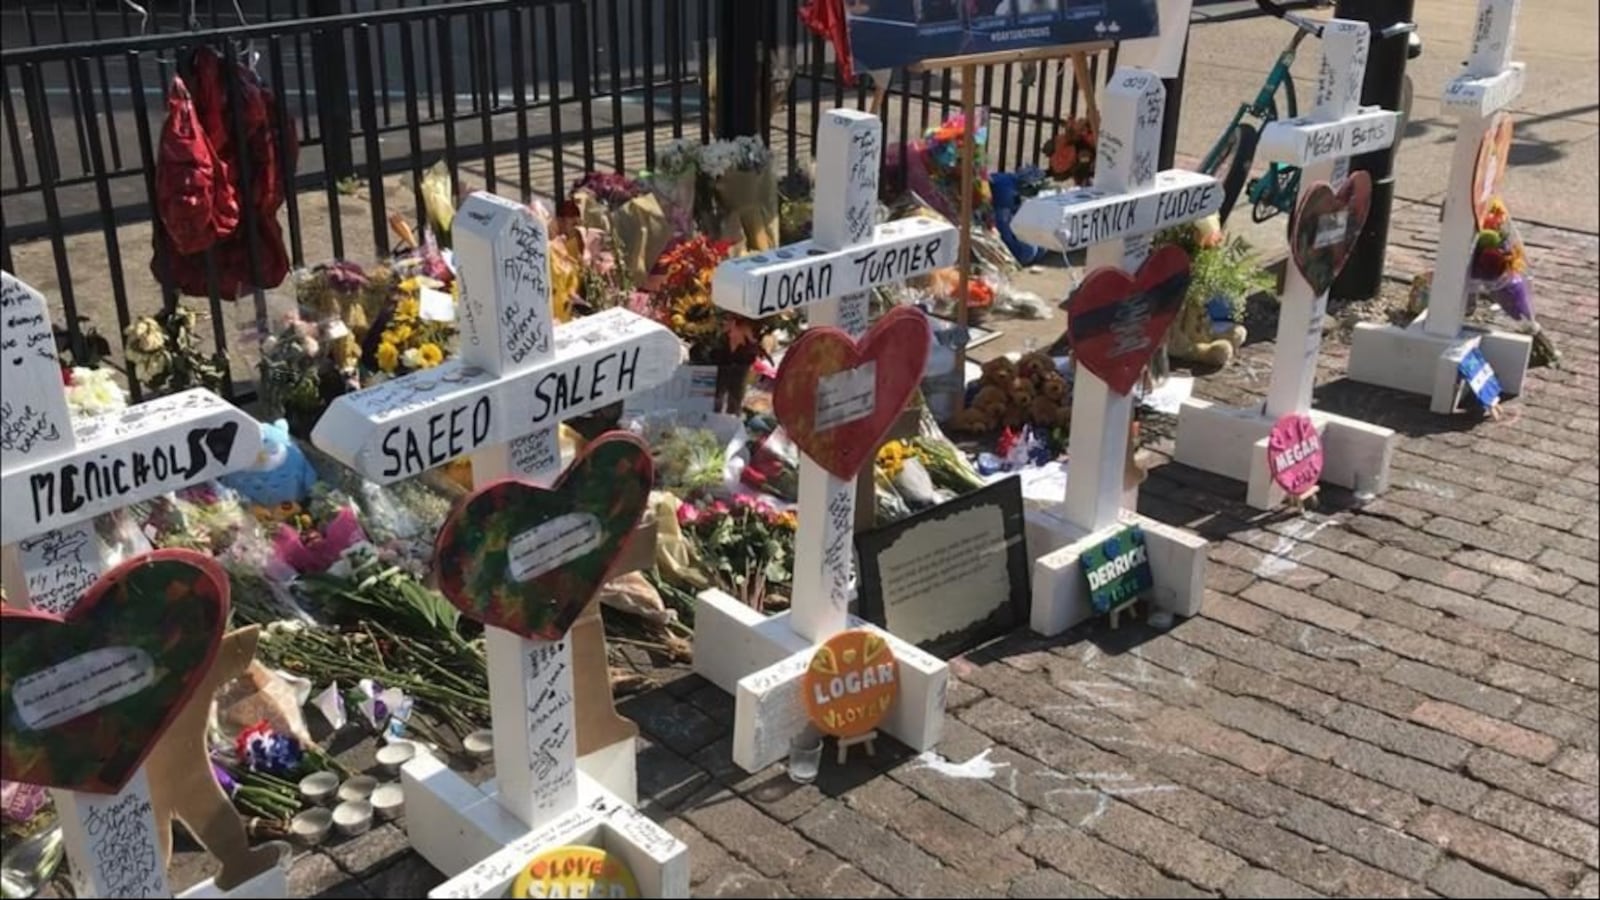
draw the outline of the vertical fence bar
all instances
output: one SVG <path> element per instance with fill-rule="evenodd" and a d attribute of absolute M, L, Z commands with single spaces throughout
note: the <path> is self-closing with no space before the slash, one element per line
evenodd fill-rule
<path fill-rule="evenodd" d="M 667 0 L 665 16 L 670 25 L 671 35 L 666 42 L 668 77 L 671 83 L 671 109 L 673 138 L 678 139 L 683 137 L 683 107 L 684 51 L 686 47 L 686 29 L 683 22 L 681 0 Z"/>
<path fill-rule="evenodd" d="M 455 131 L 456 109 L 455 84 L 453 64 L 453 55 L 449 52 L 450 32 L 448 16 L 440 15 L 435 21 L 435 37 L 438 47 L 438 54 L 435 58 L 439 64 L 439 76 L 442 98 L 446 165 L 449 171 L 452 202 L 461 195 L 458 171 L 457 139 Z"/>
<path fill-rule="evenodd" d="M 276 155 L 280 168 L 280 182 L 284 187 L 292 265 L 297 268 L 304 266 L 302 228 L 299 215 L 297 178 L 297 153 L 293 145 L 293 119 L 288 109 L 286 91 L 283 85 L 283 42 L 278 34 L 268 37 L 268 60 L 270 76 L 278 89 L 274 90 L 278 128 L 278 151 Z"/>
<path fill-rule="evenodd" d="M 241 216 L 246 243 L 249 277 L 255 304 L 255 320 L 263 324 L 267 318 L 261 250 L 262 224 L 260 220 L 261 210 L 256 201 L 253 186 L 255 179 L 251 150 L 247 137 L 240 67 L 234 63 L 234 44 L 230 41 L 228 45 L 230 53 L 223 63 L 229 107 L 228 114 L 236 153 Z M 226 360 L 226 331 L 222 326 L 220 310 L 213 308 L 213 314 L 217 316 L 217 350 Z M 235 293 L 235 302 L 242 302 L 243 298 Z M 228 383 L 231 397 L 231 374 Z M 370 105 L 370 97 L 365 102 Z"/>
<path fill-rule="evenodd" d="M 715 102 L 710 89 L 711 81 L 710 40 L 712 7 L 710 0 L 699 0 L 698 37 L 698 52 L 699 76 L 701 91 L 700 116 L 701 142 L 705 143 L 711 141 L 712 131 L 711 118 Z"/>
<path fill-rule="evenodd" d="M 521 200 L 525 203 L 530 202 L 533 194 L 530 157 L 531 153 L 528 136 L 528 104 L 526 92 L 526 49 L 523 45 L 524 26 L 521 9 L 512 9 L 509 18 L 509 31 L 512 77 L 513 100 L 516 113 L 516 154 L 520 180 Z"/>
<path fill-rule="evenodd" d="M 131 93 L 141 165 L 145 183 L 146 197 L 151 207 L 151 225 L 154 241 L 158 244 L 165 242 L 165 226 L 155 205 L 155 147 L 144 90 L 142 70 L 138 51 L 129 51 L 126 55 L 128 59 Z M 170 254 L 161 252 L 159 264 L 161 271 L 159 277 L 164 310 L 169 312 L 177 307 L 178 298 L 172 273 Z"/>
<path fill-rule="evenodd" d="M 809 93 L 810 108 L 809 155 L 813 160 L 816 154 L 817 146 L 818 123 L 821 116 L 821 103 L 823 71 L 827 63 L 827 45 L 821 36 L 812 35 L 811 42 L 810 78 L 811 86 Z"/>
<path fill-rule="evenodd" d="M 555 197 L 558 204 L 565 199 L 566 191 L 564 157 L 565 151 L 561 120 L 560 62 L 560 34 L 557 28 L 557 8 L 553 4 L 545 7 L 546 18 L 545 25 L 547 51 L 549 59 L 550 115 L 553 154 L 553 178 L 555 185 Z"/>
<path fill-rule="evenodd" d="M 35 124 L 34 130 L 36 145 L 42 156 L 39 167 L 41 200 L 44 204 L 47 222 L 52 223 L 50 239 L 62 304 L 62 312 L 69 335 L 69 345 L 75 359 L 85 359 L 86 344 L 80 326 L 70 270 L 66 256 L 66 249 L 55 185 L 59 176 L 53 130 L 50 126 L 44 90 L 38 64 L 29 63 L 21 67 L 24 94 L 31 122 Z"/>
<path fill-rule="evenodd" d="M 655 93 L 656 83 L 655 46 L 657 36 L 655 32 L 655 0 L 641 0 L 642 26 L 640 30 L 642 36 L 643 58 L 642 62 L 645 74 L 643 111 L 645 132 L 644 137 L 645 165 L 647 169 L 653 167 L 655 162 Z"/>
<path fill-rule="evenodd" d="M 129 301 L 124 275 L 115 214 L 100 136 L 88 61 L 81 56 L 75 60 L 84 109 L 87 113 L 85 121 L 93 170 L 95 189 L 106 252 L 106 261 L 118 324 L 118 335 L 125 335 L 130 324 Z M 75 356 L 76 361 L 82 362 L 85 357 Z"/>
<path fill-rule="evenodd" d="M 311 112 L 313 104 L 308 97 L 308 84 L 305 65 L 306 57 L 304 34 L 297 31 L 294 36 L 296 83 L 301 119 L 301 135 L 306 142 L 312 141 L 312 121 Z"/>
<path fill-rule="evenodd" d="M 997 169 L 1003 166 L 1009 141 L 1013 115 L 1010 107 L 1011 91 L 1014 68 L 1013 64 L 1007 63 L 999 70 L 1001 77 L 1000 120 L 998 153 L 990 156 L 993 168 Z M 994 118 L 992 108 L 990 114 L 990 122 Z"/>
<path fill-rule="evenodd" d="M 388 257 L 387 211 L 383 177 L 383 163 L 379 141 L 376 102 L 372 94 L 373 87 L 372 56 L 370 46 L 372 26 L 363 25 L 356 28 L 353 35 L 357 78 L 357 93 L 361 97 L 359 115 L 363 135 L 375 250 L 379 259 Z"/>
<path fill-rule="evenodd" d="M 28 186 L 28 176 L 21 143 L 19 127 L 6 67 L 0 65 L 0 104 L 4 114 L 6 135 L 16 174 L 18 187 L 22 188 Z"/>
<path fill-rule="evenodd" d="M 430 63 L 424 69 L 425 78 L 424 82 L 427 95 L 428 118 L 430 122 L 437 119 L 435 72 L 435 66 Z M 434 43 L 436 39 L 436 31 L 427 27 L 427 20 L 420 20 L 422 24 L 424 58 L 434 60 L 438 58 L 435 52 Z M 425 5 L 428 0 L 419 0 L 419 5 Z"/>
<path fill-rule="evenodd" d="M 623 87 L 621 81 L 622 52 L 623 48 L 620 37 L 618 0 L 607 0 L 606 15 L 607 54 L 609 58 L 609 72 L 610 102 L 612 118 L 615 167 L 617 171 L 627 171 L 623 101 Z"/>
<path fill-rule="evenodd" d="M 417 91 L 416 66 L 409 64 L 414 58 L 413 22 L 400 23 L 399 37 L 401 57 L 408 62 L 402 68 L 405 114 L 406 118 L 414 209 L 419 227 L 427 227 L 429 223 L 421 188 L 423 173 L 419 107 Z M 426 22 L 421 27 L 426 32 Z"/>
<path fill-rule="evenodd" d="M 376 58 L 379 64 L 377 72 L 379 89 L 381 93 L 383 105 L 383 119 L 385 128 L 393 125 L 392 106 L 388 78 L 388 65 L 390 58 L 387 49 L 385 35 L 385 26 L 379 25 L 376 30 L 377 53 Z M 410 60 L 404 59 L 401 65 L 408 65 Z"/>
<path fill-rule="evenodd" d="M 66 60 L 60 61 L 67 78 L 69 97 L 73 119 L 72 123 L 78 146 L 81 172 L 87 172 L 90 166 L 87 144 L 87 139 L 80 96 L 79 82 L 74 66 Z M 57 4 L 55 8 L 59 32 L 64 37 L 68 32 L 63 5 Z M 37 45 L 38 41 L 34 40 L 30 42 Z"/>
<path fill-rule="evenodd" d="M 497 91 L 492 84 L 493 73 L 492 58 L 487 54 L 479 53 L 476 60 L 479 82 L 484 85 L 484 98 L 479 110 L 480 130 L 484 156 L 485 189 L 492 193 L 497 186 L 492 94 Z M 492 44 L 493 38 L 488 27 L 489 14 L 481 13 L 471 17 L 471 29 L 477 36 L 480 47 Z"/>
<path fill-rule="evenodd" d="M 572 61 L 575 99 L 579 102 L 580 121 L 583 138 L 583 159 L 586 173 L 596 169 L 592 95 L 592 45 L 588 20 L 588 4 L 580 1 L 572 6 L 575 36 L 572 43 L 575 50 Z"/>
<path fill-rule="evenodd" d="M 96 55 L 96 66 L 100 80 L 102 104 L 104 108 L 108 141 L 113 168 L 121 170 L 122 162 L 120 144 L 112 106 L 107 63 L 104 55 Z M 100 12 L 97 7 L 91 4 L 89 8 L 91 39 L 98 44 L 101 37 L 99 23 Z M 83 69 L 82 75 L 88 78 L 88 71 Z M 67 40 L 65 33 L 62 40 Z"/>

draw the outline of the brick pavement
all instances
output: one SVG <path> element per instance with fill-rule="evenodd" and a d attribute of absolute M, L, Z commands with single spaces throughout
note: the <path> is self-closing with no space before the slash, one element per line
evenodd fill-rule
<path fill-rule="evenodd" d="M 1169 463 L 1152 471 L 1140 509 L 1212 540 L 1206 613 L 1167 631 L 1087 628 L 1048 642 L 1022 633 L 955 663 L 943 759 L 987 763 L 989 777 L 957 778 L 901 750 L 826 770 L 814 786 L 792 786 L 778 768 L 748 776 L 729 763 L 730 699 L 685 670 L 650 670 L 664 686 L 621 704 L 646 732 L 638 767 L 644 807 L 690 845 L 696 897 L 877 896 L 1596 896 L 1600 807 L 1597 634 L 1597 274 L 1600 244 L 1594 236 L 1526 227 L 1543 321 L 1567 357 L 1564 370 L 1539 370 L 1505 422 L 1431 417 L 1423 400 L 1340 382 L 1348 347 L 1328 340 L 1319 405 L 1400 430 L 1393 491 L 1361 507 L 1333 491 L 1317 515 L 1259 517 L 1242 503 L 1242 486 Z M 291 881 L 297 896 L 416 896 L 440 879 L 391 826 L 298 860 Z M 1404 203 L 1397 209 L 1390 269 L 1405 276 L 1429 263 L 1436 208 Z M 1198 382 L 1202 396 L 1242 404 L 1265 390 L 1271 346 L 1254 344 L 1241 365 Z"/>

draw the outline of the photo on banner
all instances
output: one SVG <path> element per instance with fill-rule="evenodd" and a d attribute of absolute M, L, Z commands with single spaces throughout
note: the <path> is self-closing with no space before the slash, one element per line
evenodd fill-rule
<path fill-rule="evenodd" d="M 857 71 L 898 68 L 926 60 L 965 55 L 1083 43 L 1100 40 L 1128 40 L 1158 36 L 1158 0 L 846 0 L 845 9 L 852 54 Z"/>

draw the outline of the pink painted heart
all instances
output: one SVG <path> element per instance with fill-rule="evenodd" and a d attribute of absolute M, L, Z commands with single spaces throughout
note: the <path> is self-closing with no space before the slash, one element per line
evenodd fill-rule
<path fill-rule="evenodd" d="M 621 431 L 597 437 L 548 490 L 514 478 L 493 482 L 473 493 L 450 514 L 436 540 L 435 563 L 441 592 L 470 619 L 530 638 L 554 641 L 564 635 L 602 585 L 615 559 L 625 550 L 646 507 L 653 480 L 653 465 L 648 447 L 639 439 Z"/>
<path fill-rule="evenodd" d="M 1494 198 L 1501 195 L 1511 147 L 1514 127 L 1512 118 L 1509 114 L 1501 113 L 1484 133 L 1478 149 L 1473 179 L 1472 197 L 1474 220 L 1480 229 L 1484 228 L 1490 206 Z"/>
<path fill-rule="evenodd" d="M 1292 225 L 1292 253 L 1296 266 L 1316 295 L 1327 291 L 1344 267 L 1364 227 L 1371 205 L 1372 182 L 1369 174 L 1363 171 L 1351 173 L 1337 190 L 1325 182 L 1318 182 L 1303 192 Z"/>
<path fill-rule="evenodd" d="M 1289 413 L 1276 421 L 1268 436 L 1268 469 L 1273 480 L 1289 495 L 1297 497 L 1303 495 L 1320 481 L 1324 461 L 1324 457 L 1319 433 L 1310 417 L 1300 413 Z"/>
<path fill-rule="evenodd" d="M 104 573 L 65 617 L 33 610 L 0 609 L 0 700 L 6 724 L 0 742 L 0 776 L 7 780 L 91 793 L 114 794 L 128 782 L 208 673 L 221 642 L 229 607 L 229 577 L 214 560 L 195 551 L 166 548 L 136 557 Z"/>
<path fill-rule="evenodd" d="M 842 479 L 853 478 L 867 461 L 872 459 L 921 380 L 929 350 L 929 326 L 924 313 L 909 307 L 898 307 L 883 316 L 858 342 L 837 327 L 812 327 L 788 349 L 779 368 L 773 402 L 776 417 L 795 444 L 825 470 Z"/>
<path fill-rule="evenodd" d="M 1106 383 L 1111 390 L 1120 395 L 1129 394 L 1180 312 L 1190 281 L 1190 258 L 1180 246 L 1168 245 L 1153 252 L 1133 275 L 1114 267 L 1103 267 L 1090 272 L 1068 301 L 1068 337 L 1076 362 Z"/>

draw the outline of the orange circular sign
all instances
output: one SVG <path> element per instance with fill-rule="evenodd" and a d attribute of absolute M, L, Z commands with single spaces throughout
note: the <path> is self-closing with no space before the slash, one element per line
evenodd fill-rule
<path fill-rule="evenodd" d="M 865 629 L 855 629 L 838 633 L 817 649 L 807 670 L 803 687 L 808 717 L 820 731 L 838 737 L 855 737 L 875 729 L 887 714 L 898 693 L 898 663 L 881 633 Z"/>
<path fill-rule="evenodd" d="M 583 846 L 561 846 L 541 853 L 529 862 L 516 877 L 511 896 L 515 898 L 630 898 L 638 898 L 640 894 L 631 871 L 621 859 L 598 848 Z"/>

